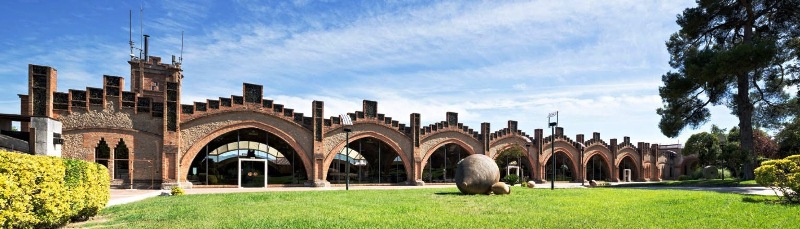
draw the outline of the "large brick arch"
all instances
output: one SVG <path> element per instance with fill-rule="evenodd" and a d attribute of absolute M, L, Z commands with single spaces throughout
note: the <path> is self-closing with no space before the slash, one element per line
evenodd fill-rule
<path fill-rule="evenodd" d="M 555 151 L 556 153 L 560 152 L 567 156 L 567 157 L 570 162 L 570 168 L 575 175 L 573 177 L 574 180 L 578 180 L 582 176 L 577 169 L 578 164 L 575 162 L 577 161 L 574 157 L 570 152 L 568 148 L 562 147 L 555 147 Z M 546 181 L 547 177 L 545 177 L 547 164 L 550 159 L 554 153 L 548 153 L 547 155 L 543 155 L 539 158 L 541 158 L 540 163 L 542 166 L 538 169 L 540 174 Z"/>
<path fill-rule="evenodd" d="M 619 165 L 619 164 L 624 156 L 629 156 L 635 162 L 633 163 L 637 165 L 637 167 L 641 167 L 641 158 L 638 154 L 633 148 L 626 147 L 621 149 L 620 149 L 617 154 L 616 160 L 613 165 Z"/>
<path fill-rule="evenodd" d="M 447 131 L 439 132 L 426 136 L 420 140 L 419 152 L 421 153 L 422 166 L 434 151 L 443 145 L 450 143 L 458 144 L 467 151 L 470 155 L 483 152 L 482 143 L 471 136 L 463 132 L 454 130 Z"/>
<path fill-rule="evenodd" d="M 594 144 L 587 146 L 584 150 L 584 164 L 589 161 L 588 160 L 589 156 L 587 155 L 590 153 L 598 152 L 598 153 L 602 154 L 603 158 L 606 159 L 609 164 L 611 164 L 613 156 L 612 155 L 611 150 L 604 145 L 600 144 Z"/>
<path fill-rule="evenodd" d="M 428 160 L 432 155 L 435 151 L 441 147 L 451 143 L 459 145 L 461 148 L 465 149 L 468 155 L 472 155 L 476 153 L 476 151 L 470 147 L 469 143 L 462 142 L 464 140 L 451 138 L 452 139 L 445 139 L 441 141 L 437 141 L 437 143 L 430 147 L 426 147 L 429 149 L 426 151 L 421 151 L 425 153 L 421 159 L 420 168 L 425 168 Z"/>
<path fill-rule="evenodd" d="M 181 174 L 178 175 L 185 178 L 188 174 L 191 163 L 204 146 L 217 137 L 236 130 L 250 128 L 254 128 L 262 130 L 279 137 L 293 148 L 302 161 L 307 175 L 306 177 L 310 179 L 312 178 L 311 161 L 308 156 L 309 155 L 301 143 L 285 130 L 277 128 L 269 124 L 256 121 L 245 121 L 243 122 L 236 122 L 223 126 L 218 126 L 204 135 L 202 138 L 198 139 L 185 151 L 180 160 Z"/>
<path fill-rule="evenodd" d="M 614 164 L 617 169 L 617 171 L 621 171 L 620 169 L 620 165 L 622 161 L 626 158 L 630 158 L 633 162 L 635 169 L 631 172 L 635 179 L 642 180 L 644 179 L 644 175 L 642 171 L 642 169 L 641 160 L 638 159 L 638 155 L 635 154 L 637 153 L 627 150 L 618 154 L 617 160 L 616 160 Z M 611 177 L 620 178 L 618 173 L 614 174 L 613 173 Z"/>
<path fill-rule="evenodd" d="M 568 141 L 557 139 L 555 143 L 547 143 L 546 142 L 542 148 L 543 153 L 539 156 L 541 165 L 546 164 L 547 160 L 544 160 L 549 158 L 552 153 L 550 150 L 552 146 L 550 144 L 555 144 L 555 151 L 559 151 L 559 149 L 563 149 L 561 151 L 566 154 L 570 157 L 573 163 L 578 164 L 576 158 L 578 158 L 580 153 L 578 149 Z"/>
<path fill-rule="evenodd" d="M 606 152 L 603 152 L 599 150 L 594 150 L 584 155 L 583 160 L 581 166 L 582 166 L 584 174 L 581 176 L 585 176 L 585 169 L 588 163 L 593 156 L 598 155 L 601 157 L 604 163 L 603 163 L 607 168 L 610 176 L 613 176 L 613 168 L 611 162 L 612 161 L 608 156 Z"/>
<path fill-rule="evenodd" d="M 182 123 L 180 129 L 182 142 L 181 143 L 181 155 L 187 154 L 189 149 L 200 139 L 219 129 L 232 125 L 242 123 L 260 123 L 270 127 L 286 134 L 287 138 L 283 139 L 288 142 L 292 140 L 298 143 L 300 147 L 294 150 L 302 149 L 302 151 L 308 153 L 313 152 L 313 140 L 311 131 L 293 122 L 266 112 L 249 110 L 233 110 L 205 115 Z M 309 157 L 309 154 L 304 155 Z"/>
<path fill-rule="evenodd" d="M 499 152 L 501 152 L 516 145 L 523 149 L 526 155 L 525 158 L 528 164 L 527 167 L 532 168 L 528 171 L 532 174 L 527 174 L 533 178 L 536 171 L 537 170 L 533 168 L 536 166 L 535 159 L 531 155 L 531 148 L 525 148 L 526 144 L 530 144 L 533 148 L 533 143 L 528 141 L 528 139 L 524 136 L 513 134 L 515 135 L 507 135 L 499 139 L 492 141 L 490 144 L 488 152 L 489 156 L 493 159 L 497 159 Z"/>
<path fill-rule="evenodd" d="M 392 138 L 386 135 L 386 132 L 380 132 L 369 130 L 361 130 L 357 131 L 354 130 L 349 137 L 350 142 L 356 141 L 360 139 L 371 137 L 379 140 L 390 146 L 401 158 L 407 175 L 407 181 L 411 181 L 414 173 L 411 167 L 411 162 L 407 154 L 403 150 L 402 143 L 398 143 L 397 139 Z M 326 180 L 328 171 L 333 160 L 338 152 L 342 151 L 347 143 L 343 138 L 342 141 L 332 147 L 330 151 L 328 151 L 322 164 L 323 167 L 319 170 L 322 173 L 318 175 L 321 180 Z M 410 141 L 406 139 L 405 143 L 410 145 Z M 361 124 L 364 125 L 371 125 L 369 124 Z"/>
<path fill-rule="evenodd" d="M 507 135 L 499 139 L 492 141 L 489 146 L 488 154 L 491 158 L 495 159 L 499 156 L 499 152 L 501 152 L 506 149 L 515 145 L 516 145 L 523 149 L 527 153 L 529 149 L 526 149 L 526 144 L 533 146 L 533 143 L 528 141 L 524 136 L 516 135 Z"/>

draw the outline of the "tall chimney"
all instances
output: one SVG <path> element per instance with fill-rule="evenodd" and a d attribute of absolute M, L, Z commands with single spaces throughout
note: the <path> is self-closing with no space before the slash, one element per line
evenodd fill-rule
<path fill-rule="evenodd" d="M 145 34 L 144 37 L 144 61 L 148 61 L 149 57 L 148 52 L 149 54 L 149 38 L 150 36 Z"/>

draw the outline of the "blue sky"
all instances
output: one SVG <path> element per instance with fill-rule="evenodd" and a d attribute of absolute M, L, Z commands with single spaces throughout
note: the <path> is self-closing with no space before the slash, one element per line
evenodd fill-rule
<path fill-rule="evenodd" d="M 407 124 L 411 112 L 420 113 L 424 125 L 444 120 L 446 111 L 458 112 L 460 121 L 477 130 L 482 122 L 490 122 L 494 131 L 505 127 L 508 120 L 518 120 L 520 129 L 531 134 L 535 128 L 547 128 L 547 113 L 560 111 L 560 124 L 569 136 L 599 132 L 604 140 L 629 136 L 631 140 L 665 144 L 684 142 L 692 133 L 708 130 L 711 123 L 729 128 L 739 123 L 725 107 L 712 107 L 712 120 L 698 130 L 686 129 L 679 138 L 671 139 L 662 135 L 657 126 L 659 118 L 654 109 L 662 106 L 658 92 L 662 75 L 670 70 L 664 41 L 679 28 L 674 22 L 677 14 L 695 3 L 686 0 L 642 1 L 632 0 L 596 1 L 244 1 L 5 1 L 0 13 L 3 34 L 0 41 L 0 113 L 19 113 L 18 94 L 27 94 L 27 64 L 54 66 L 58 71 L 58 91 L 101 86 L 103 74 L 129 77 L 129 10 L 134 10 L 134 40 L 139 46 L 139 7 L 143 8 L 144 33 L 151 35 L 150 53 L 169 61 L 171 55 L 180 55 L 181 31 L 185 33 L 183 59 L 184 78 L 182 104 L 241 94 L 241 84 L 245 82 L 265 85 L 265 97 L 309 115 L 313 99 L 325 101 L 326 117 L 360 110 L 362 99 L 377 100 L 379 112 Z"/>

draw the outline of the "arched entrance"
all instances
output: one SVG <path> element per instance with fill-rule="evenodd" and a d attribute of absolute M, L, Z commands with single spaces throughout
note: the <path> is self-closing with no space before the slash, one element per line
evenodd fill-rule
<path fill-rule="evenodd" d="M 228 132 L 213 139 L 197 153 L 190 166 L 186 180 L 198 185 L 240 185 L 246 187 L 263 187 L 264 177 L 266 176 L 268 184 L 300 184 L 307 180 L 303 162 L 295 149 L 284 140 L 269 132 L 256 128 L 245 128 Z M 264 163 L 266 163 L 267 171 L 264 171 Z"/>
<path fill-rule="evenodd" d="M 585 180 L 600 180 L 611 181 L 611 175 L 610 171 L 609 164 L 604 157 L 599 154 L 594 154 L 586 161 L 585 172 Z"/>
<path fill-rule="evenodd" d="M 501 181 L 505 181 L 507 176 L 510 174 L 517 176 L 517 184 L 521 181 L 526 181 L 530 179 L 530 170 L 533 168 L 529 160 L 527 151 L 519 145 L 512 145 L 504 149 L 497 154 L 495 161 L 500 170 Z"/>
<path fill-rule="evenodd" d="M 430 183 L 452 183 L 454 178 L 457 165 L 460 160 L 470 155 L 470 153 L 460 145 L 455 143 L 449 143 L 439 147 L 430 154 L 423 167 L 422 176 L 423 181 Z"/>
<path fill-rule="evenodd" d="M 636 163 L 634 161 L 630 156 L 627 155 L 623 157 L 618 166 L 618 179 L 621 181 L 625 180 L 624 179 L 624 172 L 627 168 L 631 170 L 631 180 L 634 181 L 639 180 L 640 176 L 639 172 L 636 167 Z"/>
<path fill-rule="evenodd" d="M 555 173 L 555 181 L 571 181 L 575 180 L 574 171 L 575 166 L 571 159 L 567 154 L 562 151 L 556 151 L 555 157 L 556 169 L 554 172 L 553 168 L 553 162 L 552 158 L 548 158 L 546 163 L 545 170 L 545 179 L 552 179 L 554 173 Z"/>
<path fill-rule="evenodd" d="M 400 183 L 408 181 L 408 177 L 404 163 L 398 152 L 397 152 L 388 144 L 377 138 L 371 137 L 363 137 L 352 141 L 335 155 L 329 166 L 328 173 L 326 177 L 327 181 L 334 184 L 341 184 L 345 183 L 348 175 L 351 183 Z"/>

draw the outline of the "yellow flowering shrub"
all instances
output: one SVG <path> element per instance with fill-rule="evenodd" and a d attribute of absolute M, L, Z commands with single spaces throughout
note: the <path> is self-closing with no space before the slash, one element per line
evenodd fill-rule
<path fill-rule="evenodd" d="M 0 151 L 0 228 L 49 228 L 63 225 L 71 219 L 84 218 L 95 215 L 107 202 L 110 196 L 109 177 L 104 166 L 89 162 L 45 156 L 36 156 L 10 152 Z"/>
<path fill-rule="evenodd" d="M 755 170 L 755 178 L 757 183 L 763 186 L 771 188 L 777 192 L 781 193 L 786 201 L 796 203 L 800 203 L 800 196 L 797 191 L 800 191 L 800 155 L 793 155 L 784 159 L 770 160 L 762 163 L 762 165 Z"/>

